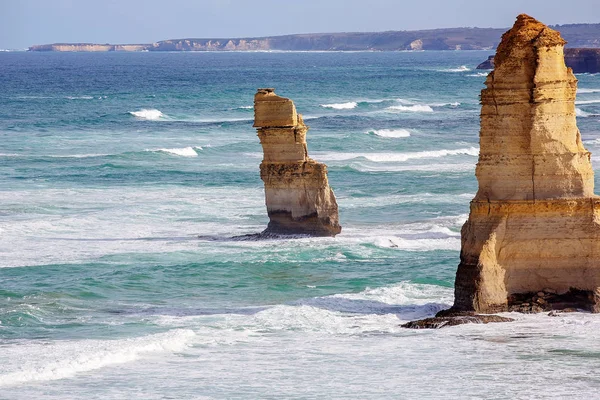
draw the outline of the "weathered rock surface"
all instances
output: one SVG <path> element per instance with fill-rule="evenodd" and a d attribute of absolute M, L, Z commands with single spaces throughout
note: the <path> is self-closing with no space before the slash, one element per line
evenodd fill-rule
<path fill-rule="evenodd" d="M 572 69 L 574 73 L 596 73 L 600 72 L 600 49 L 594 48 L 566 48 L 564 50 L 565 62 L 566 66 Z M 488 57 L 488 59 L 477 66 L 477 69 L 494 69 L 494 55 Z"/>
<path fill-rule="evenodd" d="M 476 170 L 479 189 L 471 204 L 469 218 L 462 229 L 461 261 L 456 275 L 454 311 L 471 311 L 489 313 L 509 310 L 509 297 L 523 293 L 535 293 L 549 290 L 561 294 L 573 289 L 595 293 L 600 285 L 600 198 L 594 195 L 594 176 L 588 151 L 584 148 L 576 122 L 574 103 L 577 83 L 572 71 L 565 67 L 563 49 L 565 43 L 560 34 L 527 15 L 520 15 L 513 28 L 504 34 L 495 58 L 495 69 L 487 77 L 481 99 L 480 155 Z M 590 310 L 597 310 L 594 303 Z M 589 301 L 595 303 L 595 295 Z"/>
<path fill-rule="evenodd" d="M 329 186 L 326 165 L 315 161 L 308 157 L 306 138 L 308 127 L 303 123 L 302 116 L 297 113 L 293 102 L 289 99 L 277 96 L 272 89 L 259 89 L 254 99 L 255 122 L 264 154 L 264 158 L 260 166 L 261 178 L 265 185 L 266 204 L 270 221 L 268 227 L 263 234 L 304 234 L 318 236 L 334 236 L 342 231 L 338 221 L 338 206 L 333 192 Z"/>

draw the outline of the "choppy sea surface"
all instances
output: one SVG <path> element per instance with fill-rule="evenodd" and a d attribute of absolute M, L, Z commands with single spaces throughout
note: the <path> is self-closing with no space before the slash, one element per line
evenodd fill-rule
<path fill-rule="evenodd" d="M 490 52 L 451 52 L 343 53 L 130 53 L 126 54 L 0 53 L 0 399 L 156 399 L 493 398 L 596 398 L 600 384 L 600 316 L 578 313 L 557 316 L 512 314 L 515 323 L 461 326 L 433 332 L 400 329 L 402 322 L 432 315 L 452 304 L 454 275 L 459 261 L 460 231 L 477 186 L 474 171 L 478 153 L 479 95 L 486 73 L 474 69 Z M 231 240 L 233 236 L 260 232 L 268 224 L 258 166 L 263 154 L 253 126 L 253 95 L 258 87 L 275 87 L 280 95 L 293 99 L 309 126 L 308 143 L 310 156 L 329 165 L 329 180 L 337 196 L 343 232 L 335 238 L 301 238 L 254 241 Z M 578 124 L 599 176 L 600 132 L 600 75 L 580 74 L 577 108 Z"/>

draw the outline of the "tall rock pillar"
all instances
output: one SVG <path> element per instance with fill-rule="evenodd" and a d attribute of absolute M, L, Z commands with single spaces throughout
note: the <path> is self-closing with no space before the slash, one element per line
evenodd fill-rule
<path fill-rule="evenodd" d="M 504 34 L 495 57 L 495 69 L 488 76 L 481 94 L 480 154 L 476 170 L 479 189 L 471 203 L 469 219 L 462 228 L 461 261 L 456 275 L 454 309 L 460 311 L 495 312 L 508 310 L 513 295 L 547 290 L 563 294 L 573 288 L 594 293 L 600 285 L 600 199 L 594 195 L 594 176 L 588 151 L 584 147 L 576 124 L 575 101 L 577 81 L 571 70 L 565 67 L 563 50 L 564 42 L 559 33 L 527 15 L 521 14 L 512 28 Z"/>
<path fill-rule="evenodd" d="M 293 102 L 289 99 L 277 96 L 272 89 L 258 89 L 254 101 L 255 123 L 264 154 L 260 169 L 260 174 L 265 186 L 266 204 L 270 221 L 264 234 L 304 234 L 318 236 L 334 236 L 341 232 L 338 217 L 338 206 L 333 192 L 328 183 L 326 165 L 315 161 L 308 157 L 306 138 L 308 127 L 303 123 L 302 116 L 297 113 Z"/>

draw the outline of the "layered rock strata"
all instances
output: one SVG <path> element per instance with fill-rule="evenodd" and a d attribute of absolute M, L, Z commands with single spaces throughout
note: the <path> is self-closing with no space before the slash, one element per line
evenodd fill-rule
<path fill-rule="evenodd" d="M 480 156 L 476 171 L 480 189 L 471 203 L 469 219 L 462 228 L 461 260 L 456 277 L 454 310 L 489 313 L 509 310 L 512 300 L 522 293 L 551 292 L 561 294 L 573 289 L 587 292 L 591 303 L 597 302 L 600 284 L 600 199 L 594 195 L 594 176 L 588 151 L 584 148 L 576 122 L 574 103 L 577 83 L 572 71 L 565 66 L 563 48 L 565 43 L 560 34 L 527 15 L 520 15 L 512 29 L 504 34 L 495 57 L 495 69 L 488 76 L 481 94 Z"/>
<path fill-rule="evenodd" d="M 334 236 L 341 232 L 338 216 L 338 206 L 333 192 L 328 183 L 326 165 L 315 161 L 308 157 L 306 138 L 308 128 L 304 123 L 301 115 L 297 113 L 293 102 L 289 99 L 277 96 L 272 89 L 259 89 L 255 96 L 254 102 L 255 124 L 265 157 L 260 166 L 260 174 L 265 186 L 266 205 L 270 221 L 263 234 L 304 234 L 316 236 Z"/>

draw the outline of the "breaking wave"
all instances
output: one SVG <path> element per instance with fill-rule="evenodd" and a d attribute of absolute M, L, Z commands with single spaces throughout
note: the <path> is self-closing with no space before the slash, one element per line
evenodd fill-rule
<path fill-rule="evenodd" d="M 579 100 L 575 102 L 575 104 L 580 105 L 591 104 L 595 104 L 600 103 L 600 99 L 595 99 L 593 100 Z"/>
<path fill-rule="evenodd" d="M 479 73 L 469 74 L 466 76 L 475 77 L 485 77 L 489 74 L 486 72 L 477 72 Z"/>
<path fill-rule="evenodd" d="M 186 147 L 184 148 L 165 148 L 153 150 L 148 150 L 146 151 L 167 153 L 173 155 L 185 157 L 197 157 L 198 155 L 197 151 L 195 150 L 202 150 L 202 148 L 200 147 Z"/>
<path fill-rule="evenodd" d="M 142 110 L 134 111 L 130 111 L 129 114 L 137 118 L 145 120 L 160 120 L 160 119 L 165 117 L 165 116 L 160 110 L 154 109 L 140 109 Z"/>
<path fill-rule="evenodd" d="M 457 68 L 452 68 L 439 70 L 437 71 L 444 72 L 463 72 L 470 71 L 471 69 L 464 65 L 461 65 L 461 66 Z"/>
<path fill-rule="evenodd" d="M 578 88 L 577 91 L 577 93 L 600 93 L 600 89 L 588 88 Z"/>
<path fill-rule="evenodd" d="M 403 162 L 415 159 L 438 158 L 442 157 L 460 155 L 474 156 L 475 157 L 479 155 L 479 148 L 472 147 L 467 148 L 448 150 L 445 149 L 441 150 L 406 153 L 326 153 L 318 155 L 318 158 L 329 161 L 342 161 L 363 158 L 373 162 Z"/>
<path fill-rule="evenodd" d="M 402 106 L 404 105 L 395 106 L 391 106 L 386 109 L 387 110 L 393 111 L 408 112 L 433 112 L 433 110 L 431 106 L 427 105 L 417 104 L 418 105 Z"/>
<path fill-rule="evenodd" d="M 592 114 L 584 111 L 579 108 L 575 108 L 575 113 L 577 117 L 581 117 L 583 118 L 588 117 L 594 115 Z"/>
<path fill-rule="evenodd" d="M 321 104 L 321 107 L 341 110 L 342 109 L 353 109 L 357 107 L 358 106 L 358 102 L 348 102 L 346 103 L 339 103 L 325 104 Z"/>
<path fill-rule="evenodd" d="M 115 340 L 90 340 L 57 342 L 52 344 L 34 344 L 19 346 L 15 346 L 8 350 L 16 353 L 14 359 L 19 361 L 19 366 L 12 371 L 0 376 L 0 386 L 10 386 L 27 382 L 42 381 L 50 381 L 72 377 L 83 372 L 91 371 L 111 365 L 127 363 L 155 353 L 173 353 L 184 350 L 196 336 L 192 330 L 186 329 L 177 329 L 166 332 L 143 337 Z"/>
<path fill-rule="evenodd" d="M 382 129 L 378 130 L 371 130 L 365 133 L 372 135 L 375 135 L 380 137 L 389 138 L 401 138 L 408 137 L 410 136 L 410 132 L 408 130 L 404 129 Z"/>

